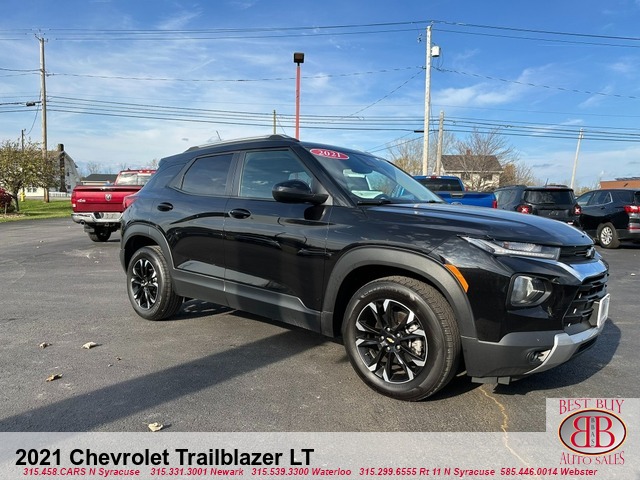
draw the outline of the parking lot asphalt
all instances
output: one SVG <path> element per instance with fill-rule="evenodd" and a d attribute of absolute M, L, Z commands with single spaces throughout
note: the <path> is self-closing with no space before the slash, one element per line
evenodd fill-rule
<path fill-rule="evenodd" d="M 545 398 L 640 398 L 637 376 L 640 366 L 640 331 L 638 313 L 638 294 L 640 283 L 640 245 L 629 245 L 616 250 L 599 250 L 610 265 L 611 314 L 599 341 L 592 349 L 565 365 L 508 385 L 475 384 L 462 375 L 434 397 L 418 403 L 401 402 L 376 394 L 361 382 L 350 366 L 340 341 L 257 317 L 196 301 L 189 301 L 175 319 L 156 323 L 140 319 L 132 310 L 125 291 L 125 276 L 118 261 L 119 235 L 105 243 L 93 243 L 71 219 L 0 223 L 0 431 L 147 431 L 147 424 L 158 421 L 174 432 L 274 431 L 327 431 L 452 432 L 545 431 Z M 98 345 L 89 349 L 81 347 L 90 341 Z M 62 376 L 52 381 L 45 380 L 55 374 Z"/>

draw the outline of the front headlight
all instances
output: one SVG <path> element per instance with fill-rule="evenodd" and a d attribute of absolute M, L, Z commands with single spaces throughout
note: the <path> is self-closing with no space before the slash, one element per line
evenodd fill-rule
<path fill-rule="evenodd" d="M 540 258 L 556 260 L 559 258 L 560 248 L 530 243 L 493 240 L 489 240 L 462 236 L 462 238 L 472 244 L 490 253 L 497 255 L 507 255 Z"/>
<path fill-rule="evenodd" d="M 517 307 L 530 307 L 538 305 L 542 303 L 547 299 L 551 292 L 551 286 L 548 281 L 542 278 L 525 275 L 517 275 L 512 280 L 509 297 L 510 304 Z"/>

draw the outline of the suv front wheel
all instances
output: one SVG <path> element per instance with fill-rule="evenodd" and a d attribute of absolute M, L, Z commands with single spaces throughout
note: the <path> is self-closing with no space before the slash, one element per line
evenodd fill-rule
<path fill-rule="evenodd" d="M 168 265 L 159 246 L 150 246 L 141 248 L 135 252 L 130 261 L 127 270 L 127 290 L 130 301 L 137 314 L 148 320 L 160 320 L 173 316 L 180 308 L 184 298 L 175 294 L 169 271 Z"/>
<path fill-rule="evenodd" d="M 379 279 L 366 284 L 355 293 L 346 310 L 343 329 L 345 347 L 351 363 L 358 374 L 373 389 L 385 395 L 402 400 L 416 401 L 430 396 L 446 385 L 456 372 L 461 350 L 458 327 L 451 307 L 441 294 L 433 287 L 417 280 L 399 276 Z"/>
<path fill-rule="evenodd" d="M 597 233 L 597 239 L 599 244 L 604 248 L 608 248 L 613 249 L 618 248 L 620 244 L 616 230 L 614 226 L 610 223 L 606 223 L 599 226 Z"/>

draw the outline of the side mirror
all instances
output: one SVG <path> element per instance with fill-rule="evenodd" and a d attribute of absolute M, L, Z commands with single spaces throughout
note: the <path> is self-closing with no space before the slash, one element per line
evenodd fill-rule
<path fill-rule="evenodd" d="M 314 205 L 318 205 L 323 203 L 327 200 L 328 196 L 327 194 L 319 193 L 313 193 L 310 187 L 307 183 L 300 180 L 288 180 L 274 185 L 272 192 L 272 196 L 276 201 L 284 203 L 310 203 Z"/>

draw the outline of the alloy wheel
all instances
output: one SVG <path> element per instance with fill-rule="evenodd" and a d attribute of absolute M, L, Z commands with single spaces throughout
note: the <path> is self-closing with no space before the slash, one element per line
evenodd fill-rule
<path fill-rule="evenodd" d="M 158 291 L 158 278 L 156 270 L 152 262 L 145 258 L 141 258 L 137 260 L 132 269 L 131 281 L 131 287 L 134 300 L 139 307 L 147 310 L 153 307 L 157 301 Z"/>
<path fill-rule="evenodd" d="M 365 306 L 358 316 L 355 326 L 357 330 L 355 337 L 356 348 L 362 361 L 371 373 L 388 383 L 397 384 L 409 382 L 419 375 L 426 363 L 428 352 L 428 346 L 426 334 L 420 319 L 412 310 L 401 303 L 390 299 L 384 299 L 371 302 Z"/>

